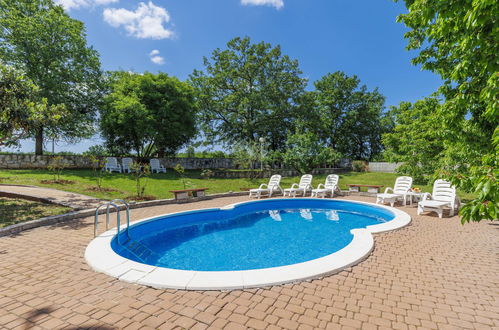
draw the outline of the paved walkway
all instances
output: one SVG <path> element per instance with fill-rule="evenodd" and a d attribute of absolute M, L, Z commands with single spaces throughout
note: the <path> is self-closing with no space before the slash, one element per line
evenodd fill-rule
<path fill-rule="evenodd" d="M 28 197 L 28 199 L 44 201 L 69 207 L 78 210 L 93 208 L 97 207 L 101 201 L 97 198 L 75 193 L 63 191 L 55 189 L 32 186 L 12 185 L 2 184 L 0 187 L 0 196 L 15 197 L 19 197 L 23 196 Z"/>
<path fill-rule="evenodd" d="M 415 206 L 402 208 L 413 216 L 413 224 L 400 230 L 375 235 L 375 250 L 366 260 L 337 274 L 311 281 L 268 288 L 225 292 L 193 292 L 155 289 L 126 283 L 90 270 L 83 257 L 85 248 L 92 237 L 92 218 L 86 218 L 75 222 L 34 229 L 12 237 L 0 238 L 0 328 L 13 329 L 219 329 L 307 329 L 318 328 L 341 329 L 499 329 L 499 225 L 486 222 L 462 226 L 457 217 L 440 219 L 435 215 L 416 216 Z M 244 200 L 242 196 L 185 204 L 161 206 L 132 210 L 132 217 L 136 219 L 180 210 L 220 206 Z M 346 198 L 373 202 L 373 198 L 360 197 Z"/>

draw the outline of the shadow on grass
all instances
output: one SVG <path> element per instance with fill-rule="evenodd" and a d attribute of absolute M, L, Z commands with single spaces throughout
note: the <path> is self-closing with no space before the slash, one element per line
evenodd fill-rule
<path fill-rule="evenodd" d="M 57 214 L 60 214 L 71 211 L 71 209 L 51 204 L 46 204 L 38 202 L 16 199 L 4 198 L 0 198 L 0 228 L 19 223 Z"/>

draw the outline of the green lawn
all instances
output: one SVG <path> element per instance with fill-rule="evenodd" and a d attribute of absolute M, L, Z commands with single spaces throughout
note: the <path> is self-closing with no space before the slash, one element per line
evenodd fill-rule
<path fill-rule="evenodd" d="M 65 170 L 60 179 L 74 181 L 74 184 L 44 184 L 40 181 L 53 179 L 52 174 L 46 170 L 0 170 L 0 183 L 26 184 L 59 189 L 93 196 L 104 199 L 122 198 L 135 195 L 135 182 L 132 175 L 115 173 L 106 175 L 101 186 L 107 190 L 98 191 L 96 182 L 95 173 L 91 170 Z M 223 192 L 238 191 L 242 188 L 258 187 L 260 183 L 266 183 L 269 179 L 202 179 L 199 171 L 186 171 L 186 180 L 190 184 L 188 188 L 208 187 L 210 194 Z M 160 199 L 173 197 L 169 190 L 184 189 L 181 179 L 171 170 L 167 170 L 167 174 L 152 174 L 147 180 L 145 194 Z M 346 184 L 350 183 L 367 184 L 377 184 L 386 186 L 393 186 L 397 173 L 364 173 L 348 172 L 340 175 L 340 185 L 341 189 L 347 189 Z M 294 182 L 299 182 L 299 177 L 289 177 L 282 180 L 282 188 L 288 187 Z M 313 185 L 316 186 L 324 181 L 326 175 L 315 175 Z M 414 185 L 420 187 L 424 191 L 431 191 L 431 186 Z M 467 199 L 472 195 L 460 193 L 461 198 Z"/>
<path fill-rule="evenodd" d="M 38 202 L 0 197 L 0 228 L 26 221 L 37 219 L 44 217 L 66 213 L 71 211 L 73 209 L 62 206 Z"/>

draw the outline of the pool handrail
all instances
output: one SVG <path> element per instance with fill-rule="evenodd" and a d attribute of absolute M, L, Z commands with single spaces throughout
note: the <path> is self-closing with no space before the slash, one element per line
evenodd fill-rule
<path fill-rule="evenodd" d="M 126 233 L 128 238 L 130 239 L 128 230 L 130 223 L 130 212 L 128 203 L 121 199 L 114 199 L 112 201 L 100 204 L 96 209 L 95 213 L 94 226 L 94 237 L 97 237 L 99 211 L 102 207 L 106 206 L 106 230 L 110 229 L 109 228 L 110 219 L 109 215 L 111 206 L 116 209 L 117 215 L 117 235 L 118 233 L 117 241 L 119 245 L 119 237 L 121 222 L 120 216 L 121 208 L 114 202 L 119 202 L 124 204 L 126 212 L 127 220 Z"/>

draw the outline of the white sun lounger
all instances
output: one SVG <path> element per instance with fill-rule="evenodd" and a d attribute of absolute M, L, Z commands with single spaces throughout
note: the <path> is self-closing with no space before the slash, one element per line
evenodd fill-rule
<path fill-rule="evenodd" d="M 426 193 L 423 196 L 422 200 L 418 204 L 418 208 L 417 213 L 418 215 L 426 211 L 433 211 L 437 213 L 440 219 L 442 218 L 444 209 L 449 208 L 450 210 L 450 216 L 453 216 L 455 211 L 459 208 L 459 204 L 460 202 L 457 196 L 455 187 L 451 183 L 440 179 L 435 181 L 432 194 Z"/>
<path fill-rule="evenodd" d="M 377 194 L 376 200 L 376 204 L 383 203 L 381 204 L 388 203 L 393 207 L 395 202 L 398 200 L 402 200 L 405 207 L 407 200 L 408 194 L 412 186 L 413 178 L 408 176 L 402 176 L 397 178 L 395 184 L 393 188 L 389 187 L 386 188 L 384 193 Z M 393 193 L 389 193 L 390 190 Z"/>
<path fill-rule="evenodd" d="M 313 188 L 311 184 L 312 182 L 313 176 L 309 174 L 308 174 L 301 176 L 300 182 L 299 184 L 295 183 L 289 188 L 284 190 L 284 196 L 296 197 L 297 194 L 304 196 L 305 196 L 307 192 L 312 190 Z"/>
<path fill-rule="evenodd" d="M 122 159 L 122 171 L 125 173 L 131 173 L 132 169 L 131 168 L 132 162 L 133 164 L 133 159 L 127 157 Z"/>
<path fill-rule="evenodd" d="M 339 190 L 338 185 L 339 180 L 339 176 L 335 174 L 332 174 L 327 176 L 324 184 L 319 184 L 317 188 L 312 190 L 311 196 L 314 197 L 321 197 L 323 198 L 329 195 L 332 197 L 334 196 L 334 192 Z"/>
<path fill-rule="evenodd" d="M 106 163 L 105 164 L 103 170 L 111 172 L 115 171 L 121 173 L 122 171 L 121 167 L 118 163 L 117 159 L 114 157 L 107 157 Z"/>
<path fill-rule="evenodd" d="M 260 188 L 252 189 L 249 192 L 249 197 L 255 197 L 259 199 L 263 195 L 267 195 L 271 198 L 273 194 L 277 192 L 283 193 L 283 191 L 281 187 L 280 188 L 281 175 L 277 175 L 272 175 L 270 179 L 268 184 L 262 184 L 258 187 Z"/>
<path fill-rule="evenodd" d="M 161 173 L 166 173 L 166 170 L 164 166 L 160 164 L 160 163 L 159 159 L 155 158 L 154 158 L 150 160 L 150 165 L 151 173 L 158 173 L 163 172 Z"/>

